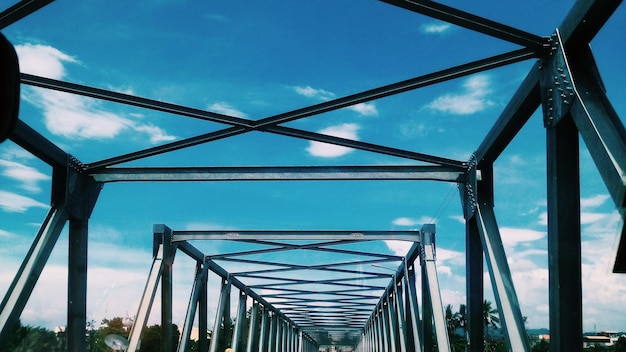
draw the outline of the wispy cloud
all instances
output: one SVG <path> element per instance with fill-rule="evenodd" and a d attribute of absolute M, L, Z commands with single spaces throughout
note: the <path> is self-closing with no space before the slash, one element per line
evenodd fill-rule
<path fill-rule="evenodd" d="M 419 223 L 416 219 L 405 217 L 399 217 L 401 218 L 397 218 L 392 221 L 392 224 L 398 226 L 414 226 L 419 224 Z"/>
<path fill-rule="evenodd" d="M 442 22 L 430 22 L 432 23 L 423 24 L 421 27 L 423 33 L 430 34 L 440 34 L 444 33 L 448 31 L 452 28 L 452 25 L 448 23 Z"/>
<path fill-rule="evenodd" d="M 514 246 L 522 242 L 529 242 L 539 240 L 545 237 L 546 233 L 542 231 L 538 231 L 522 228 L 518 228 L 502 227 L 500 230 L 503 243 L 505 246 L 510 247 Z"/>
<path fill-rule="evenodd" d="M 230 116 L 242 118 L 248 118 L 247 114 L 237 109 L 228 103 L 224 102 L 218 102 L 211 104 L 208 108 L 208 110 L 214 112 Z"/>
<path fill-rule="evenodd" d="M 306 149 L 309 154 L 313 156 L 327 158 L 331 158 L 343 156 L 353 151 L 353 149 L 351 148 L 324 143 L 320 142 L 312 141 L 307 149 Z M 353 140 L 358 140 L 357 132 L 359 128 L 358 124 L 351 123 L 347 123 L 335 126 L 331 126 L 317 132 L 319 133 Z"/>
<path fill-rule="evenodd" d="M 151 143 L 175 140 L 174 136 L 169 135 L 159 127 L 149 124 L 142 124 L 128 118 L 103 110 L 99 101 L 76 95 L 56 91 L 37 88 L 33 88 L 24 93 L 24 98 L 29 102 L 43 111 L 46 126 L 53 134 L 73 139 L 109 139 L 117 136 L 124 131 L 132 131 L 149 135 Z M 45 45 L 24 44 L 16 46 L 20 62 L 20 68 L 22 72 L 57 79 L 64 79 L 66 75 L 66 64 L 79 62 L 73 57 L 68 55 L 53 47 Z"/>
<path fill-rule="evenodd" d="M 363 116 L 374 116 L 378 115 L 378 111 L 374 103 L 361 103 L 354 105 L 347 108 L 358 113 Z"/>
<path fill-rule="evenodd" d="M 20 182 L 22 189 L 32 193 L 37 193 L 41 191 L 38 183 L 42 181 L 48 180 L 52 177 L 41 172 L 35 168 L 27 165 L 28 160 L 35 158 L 32 155 L 19 148 L 7 148 L 0 156 L 0 169 L 2 169 L 2 175 L 14 180 Z"/>
<path fill-rule="evenodd" d="M 39 208 L 49 208 L 49 206 L 34 199 L 11 192 L 0 191 L 0 208 L 7 212 L 17 212 L 21 213 L 26 211 L 30 208 L 34 207 Z"/>
<path fill-rule="evenodd" d="M 464 82 L 461 92 L 446 94 L 437 98 L 425 107 L 431 110 L 438 112 L 460 115 L 470 115 L 484 110 L 488 107 L 495 104 L 488 97 L 491 92 L 490 83 L 490 78 L 486 75 L 477 75 L 469 78 Z"/>
<path fill-rule="evenodd" d="M 321 100 L 329 100 L 334 98 L 335 94 L 329 91 L 323 89 L 319 89 L 313 88 L 309 86 L 298 86 L 294 88 L 295 92 L 300 95 L 310 98 L 313 98 Z"/>

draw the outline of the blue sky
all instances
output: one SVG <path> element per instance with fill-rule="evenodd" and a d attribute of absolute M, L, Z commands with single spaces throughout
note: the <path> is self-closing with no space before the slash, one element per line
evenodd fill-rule
<path fill-rule="evenodd" d="M 244 3 L 220 1 L 200 3 L 162 0 L 129 3 L 120 1 L 57 2 L 2 30 L 18 51 L 22 72 L 73 82 L 255 120 L 513 50 L 516 46 L 378 2 L 325 1 Z M 134 313 L 151 261 L 152 223 L 163 223 L 175 229 L 357 229 L 366 230 L 419 229 L 423 223 L 437 223 L 438 259 L 444 304 L 458 305 L 464 301 L 464 229 L 457 185 L 431 182 L 368 182 L 172 183 L 106 184 L 90 221 L 89 316 L 98 322 L 103 318 Z M 534 62 L 529 61 L 285 124 L 290 127 L 461 160 L 468 161 Z M 545 158 L 545 131 L 538 111 L 495 164 L 496 212 L 521 305 L 531 327 L 548 327 Z M 91 162 L 224 128 L 217 124 L 23 86 L 20 119 L 85 163 Z M 626 298 L 626 276 L 610 274 L 621 220 L 584 146 L 581 153 L 581 182 L 583 241 L 584 329 L 626 329 Z M 409 164 L 406 160 L 253 131 L 232 138 L 126 164 L 130 166 L 380 165 Z M 52 170 L 10 141 L 0 144 L 0 294 L 5 292 L 48 209 Z M 553 34 L 574 1 L 533 1 L 444 2 L 458 8 L 543 36 Z M 624 92 L 626 43 L 626 11 L 623 5 L 591 44 L 609 95 L 622 121 L 626 118 L 626 97 Z M 66 236 L 62 237 L 21 318 L 25 323 L 51 327 L 65 323 Z M 189 273 L 176 276 L 181 308 L 186 305 Z M 408 246 L 390 242 L 386 251 L 403 254 Z M 193 263 L 181 260 L 176 270 L 193 272 Z"/>

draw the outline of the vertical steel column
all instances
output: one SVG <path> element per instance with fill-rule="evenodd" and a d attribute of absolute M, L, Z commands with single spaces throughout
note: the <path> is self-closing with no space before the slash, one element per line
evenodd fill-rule
<path fill-rule="evenodd" d="M 210 352 L 217 352 L 220 336 L 224 326 L 224 330 L 227 328 L 226 319 L 229 319 L 227 312 L 231 311 L 228 308 L 230 301 L 231 282 L 230 278 L 223 278 L 222 280 L 220 297 L 216 311 L 216 315 L 213 327 L 211 339 L 210 344 Z"/>
<path fill-rule="evenodd" d="M 68 273 L 67 322 L 66 338 L 68 352 L 82 352 L 86 350 L 86 336 L 87 309 L 87 258 L 88 236 L 88 222 L 103 184 L 96 182 L 90 177 L 83 173 L 83 165 L 73 157 L 68 156 L 67 168 L 53 168 L 53 186 L 52 195 L 53 203 L 64 204 L 69 214 L 70 227 L 69 232 Z"/>
<path fill-rule="evenodd" d="M 68 351 L 84 351 L 87 349 L 85 336 L 86 332 L 86 321 L 87 313 L 86 309 L 87 297 L 87 257 L 88 235 L 88 219 L 70 219 L 69 234 L 68 278 L 67 317 L 67 327 L 66 331 Z"/>
<path fill-rule="evenodd" d="M 204 279 L 207 274 L 208 266 L 197 262 L 196 273 L 190 297 L 186 314 L 180 339 L 178 346 L 177 351 L 182 352 L 186 352 L 188 343 L 190 341 L 190 337 L 197 308 L 199 304 L 199 297 L 202 290 L 202 286 Z M 199 338 L 201 338 L 201 329 L 199 332 Z"/>
<path fill-rule="evenodd" d="M 466 221 L 466 319 L 465 324 L 467 352 L 483 352 L 484 348 L 483 310 L 484 292 L 483 254 L 481 241 L 476 220 L 474 216 Z"/>
<path fill-rule="evenodd" d="M 275 351 L 278 352 L 284 352 L 282 348 L 283 337 L 284 323 L 281 317 L 277 316 L 277 322 L 276 324 L 277 328 L 276 332 Z"/>
<path fill-rule="evenodd" d="M 402 287 L 398 291 L 398 284 L 394 284 L 394 294 L 396 310 L 396 317 L 399 336 L 399 346 L 401 352 L 407 352 L 407 338 L 408 332 L 406 328 L 406 320 L 405 308 L 403 305 L 403 300 L 401 295 Z"/>
<path fill-rule="evenodd" d="M 5 345 L 9 337 L 17 326 L 21 314 L 50 255 L 69 216 L 65 208 L 58 208 L 52 207 L 49 211 L 42 225 L 16 275 L 8 289 L 0 306 L 0 347 Z"/>
<path fill-rule="evenodd" d="M 383 323 L 384 317 L 382 304 L 377 313 L 376 321 L 377 319 L 377 339 L 380 352 L 381 351 L 387 351 L 388 349 L 387 345 L 386 344 L 386 340 Z"/>
<path fill-rule="evenodd" d="M 155 251 L 152 265 L 149 273 L 147 282 L 142 295 L 134 323 L 129 334 L 129 346 L 127 350 L 129 352 L 137 352 L 142 331 L 145 326 L 155 297 L 163 263 L 163 253 L 164 249 L 162 243 L 155 243 Z"/>
<path fill-rule="evenodd" d="M 273 314 L 271 315 L 269 331 L 268 332 L 268 344 L 267 351 L 270 352 L 276 352 L 277 329 L 277 323 L 278 321 L 276 313 L 272 312 Z"/>
<path fill-rule="evenodd" d="M 269 314 L 266 306 L 263 309 L 261 321 L 261 328 L 260 332 L 259 341 L 258 352 L 267 352 L 268 339 L 270 319 Z"/>
<path fill-rule="evenodd" d="M 421 335 L 423 330 L 419 315 L 419 309 L 416 288 L 416 282 L 415 265 L 412 263 L 410 268 L 405 265 L 405 272 L 404 277 L 407 320 L 407 331 L 411 331 L 408 335 L 407 351 L 412 352 L 422 352 L 422 343 L 423 339 Z"/>
<path fill-rule="evenodd" d="M 578 132 L 571 118 L 564 118 L 555 126 L 548 128 L 547 133 L 548 193 L 548 230 L 550 315 L 551 351 L 568 351 L 579 350 L 582 345 L 582 300 L 581 255 L 580 203 L 578 141 Z"/>
<path fill-rule="evenodd" d="M 435 342 L 433 338 L 433 310 L 432 306 L 430 292 L 425 265 L 421 265 L 422 311 L 423 315 L 422 320 L 423 331 L 422 335 L 424 343 L 424 352 L 434 352 Z M 419 258 L 423 258 L 422 253 Z"/>
<path fill-rule="evenodd" d="M 257 301 L 253 301 L 253 304 L 251 310 L 250 322 L 249 327 L 247 344 L 246 348 L 246 352 L 253 352 L 254 346 L 258 343 L 259 337 L 257 326 L 259 322 L 259 305 Z"/>
<path fill-rule="evenodd" d="M 154 236 L 160 238 L 163 246 L 163 265 L 161 271 L 161 319 L 162 349 L 165 351 L 172 351 L 174 347 L 173 335 L 174 335 L 172 318 L 173 312 L 173 272 L 172 268 L 176 251 L 176 245 L 172 244 L 171 238 L 172 234 L 172 230 L 166 226 L 162 225 L 154 225 Z"/>
<path fill-rule="evenodd" d="M 436 335 L 438 351 L 450 351 L 450 346 L 445 319 L 444 307 L 441 300 L 441 296 L 435 262 L 435 245 L 434 241 L 435 231 L 435 224 L 425 224 L 420 231 L 422 249 L 421 262 L 425 270 L 427 286 L 428 286 L 428 294 L 432 308 L 432 312 Z"/>
<path fill-rule="evenodd" d="M 380 317 L 382 329 L 381 330 L 382 338 L 384 349 L 384 351 L 389 351 L 391 347 L 390 348 L 391 342 L 389 336 L 389 322 L 387 310 L 388 310 L 384 300 L 382 301 L 381 302 L 381 312 Z"/>
<path fill-rule="evenodd" d="M 232 338 L 231 347 L 235 352 L 241 352 L 240 349 L 242 350 L 243 348 L 240 343 L 241 339 L 241 334 L 246 317 L 247 301 L 247 296 L 244 292 L 240 290 L 239 298 L 237 315 L 235 327 Z"/>
<path fill-rule="evenodd" d="M 391 291 L 387 293 L 387 315 L 389 330 L 390 352 L 396 352 L 398 346 L 397 325 L 397 318 L 395 310 L 394 301 L 395 303 L 395 297 L 391 297 Z M 395 276 L 391 279 L 395 282 Z"/>
<path fill-rule="evenodd" d="M 299 331 L 298 336 L 298 347 L 296 351 L 300 352 L 304 352 L 303 337 L 303 332 L 301 331 Z"/>
<path fill-rule="evenodd" d="M 547 163 L 548 237 L 549 271 L 549 290 L 551 351 L 564 351 L 579 350 L 582 343 L 582 299 L 581 254 L 579 140 L 577 127 L 570 112 L 573 102 L 579 108 L 581 96 L 574 85 L 567 57 L 562 44 L 558 29 L 551 39 L 552 49 L 549 56 L 542 60 L 541 92 L 546 133 Z M 585 141 L 590 141 L 590 151 L 593 149 L 594 161 L 598 162 L 597 157 L 604 155 L 604 147 L 597 147 L 605 142 L 595 139 L 598 126 L 585 127 L 587 112 L 576 114 L 582 129 L 591 133 L 584 133 L 585 136 L 595 136 Z M 600 165 L 606 166 L 608 170 L 601 170 L 601 175 L 612 174 L 612 161 L 606 163 L 606 158 L 600 157 Z M 591 67 L 584 70 L 595 70 L 595 65 L 591 57 Z M 589 94 L 597 89 L 591 89 L 584 94 Z M 584 48 L 582 54 L 587 53 L 588 49 Z M 624 167 L 620 164 L 618 170 Z M 623 179 L 617 182 L 623 184 Z M 584 111 L 587 106 L 582 105 Z"/>
<path fill-rule="evenodd" d="M 204 264 L 207 268 L 206 273 L 202 278 L 201 283 L 200 294 L 198 302 L 198 307 L 199 311 L 198 315 L 199 323 L 198 321 L 199 337 L 199 352 L 208 352 L 209 348 L 208 333 L 208 290 L 208 277 L 209 273 L 208 269 L 208 265 Z"/>

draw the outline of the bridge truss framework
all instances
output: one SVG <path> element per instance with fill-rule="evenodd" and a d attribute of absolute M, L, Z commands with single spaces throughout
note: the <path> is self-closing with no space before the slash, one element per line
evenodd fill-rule
<path fill-rule="evenodd" d="M 494 292 L 506 341 L 513 351 L 530 351 L 529 344 L 493 208 L 493 164 L 535 110 L 542 106 L 547 138 L 549 287 L 551 351 L 577 351 L 582 345 L 581 237 L 578 144 L 581 135 L 618 210 L 624 217 L 626 188 L 626 131 L 606 96 L 589 44 L 621 2 L 616 0 L 578 1 L 553 35 L 541 37 L 434 2 L 422 0 L 384 0 L 391 4 L 519 45 L 520 49 L 385 86 L 262 119 L 252 121 L 86 86 L 21 73 L 21 84 L 40 87 L 225 124 L 224 129 L 152 148 L 86 164 L 77 160 L 22 121 L 18 121 L 10 139 L 52 167 L 53 173 L 51 209 L 0 306 L 0 344 L 4 342 L 17 322 L 63 228 L 69 223 L 67 343 L 69 351 L 85 351 L 85 342 L 88 222 L 103 184 L 109 182 L 255 180 L 434 180 L 459 184 L 466 223 L 468 351 L 483 351 L 482 311 L 484 258 Z M 285 123 L 529 59 L 538 60 L 470 160 L 466 162 L 285 127 Z M 119 164 L 250 132 L 260 131 L 363 150 L 431 164 L 427 166 L 264 167 L 120 168 Z M 426 278 L 424 291 L 433 301 L 423 305 L 423 320 L 418 318 L 415 292 L 413 258 L 409 258 L 393 277 L 368 319 L 362 321 L 360 351 L 429 351 L 430 334 L 411 333 L 418 326 L 427 329 L 434 322 L 439 350 L 450 349 L 440 328 L 443 315 L 437 300 L 436 273 L 427 242 L 422 238 L 415 245 L 423 251 L 421 261 Z M 225 315 L 230 287 L 241 283 L 183 240 L 176 241 L 177 232 L 161 226 L 158 231 L 153 267 L 138 317 L 143 317 L 160 276 L 164 295 L 168 294 L 168 270 L 176 247 L 198 261 L 198 277 L 192 291 L 189 310 L 204 306 L 203 283 L 209 269 L 223 277 L 222 292 L 216 323 Z M 258 339 L 268 339 L 269 351 L 310 351 L 315 349 L 314 329 L 275 308 L 252 290 L 237 286 L 263 308 L 253 319 L 259 321 L 263 330 Z M 24 0 L 0 13 L 0 28 L 4 28 L 46 5 L 49 1 Z M 615 273 L 626 273 L 626 235 L 623 228 L 614 268 Z M 163 304 L 163 328 L 168 330 L 168 308 L 166 299 Z M 131 334 L 131 345 L 137 341 L 137 326 Z M 261 239 L 267 234 L 256 233 L 254 238 Z"/>

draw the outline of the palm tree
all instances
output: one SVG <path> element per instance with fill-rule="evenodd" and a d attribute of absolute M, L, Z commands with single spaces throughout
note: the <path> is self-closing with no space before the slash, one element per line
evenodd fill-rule
<path fill-rule="evenodd" d="M 498 324 L 500 323 L 499 319 L 498 310 L 492 307 L 492 303 L 490 301 L 484 300 L 483 305 L 483 322 L 484 328 L 488 335 L 489 329 L 498 329 Z"/>
<path fill-rule="evenodd" d="M 445 309 L 445 317 L 448 333 L 449 336 L 453 336 L 457 328 L 461 327 L 461 321 L 459 312 L 454 312 L 453 314 L 452 305 L 448 304 Z"/>

